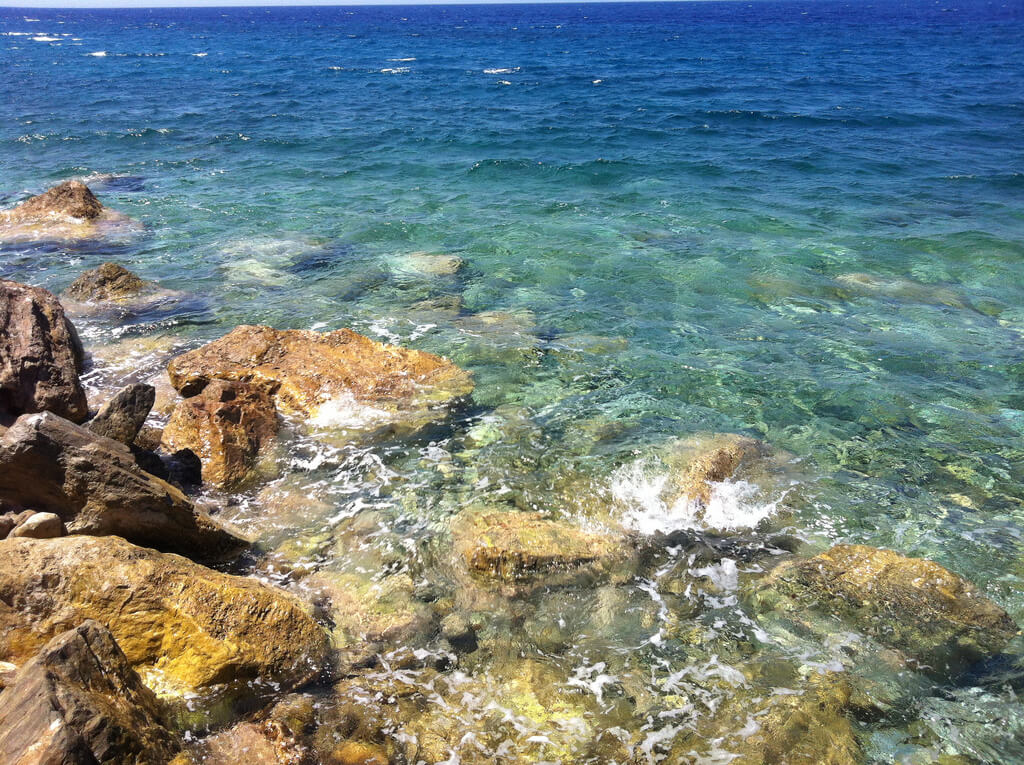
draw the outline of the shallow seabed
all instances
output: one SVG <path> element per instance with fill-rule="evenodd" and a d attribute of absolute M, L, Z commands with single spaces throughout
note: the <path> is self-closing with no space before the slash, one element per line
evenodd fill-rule
<path fill-rule="evenodd" d="M 1024 762 L 1023 670 L 1013 658 L 954 679 L 883 670 L 876 647 L 845 625 L 797 628 L 754 613 L 740 591 L 784 548 L 811 554 L 841 539 L 933 559 L 966 577 L 1024 624 L 1024 96 L 1024 15 L 1019 4 L 793 2 L 487 7 L 65 11 L 0 9 L 0 197 L 6 206 L 69 177 L 87 178 L 103 202 L 146 224 L 145 234 L 95 246 L 24 245 L 0 250 L 0 276 L 61 290 L 81 271 L 112 259 L 167 287 L 196 295 L 170 312 L 84 319 L 79 329 L 94 354 L 93 391 L 156 372 L 174 350 L 195 346 L 241 323 L 356 331 L 445 355 L 476 375 L 474 400 L 448 423 L 411 438 L 352 443 L 338 433 L 362 414 L 340 408 L 312 434 L 300 422 L 265 464 L 266 483 L 217 501 L 268 551 L 250 569 L 300 591 L 309 568 L 380 598 L 381 620 L 402 626 L 381 638 L 378 652 L 417 651 L 356 672 L 320 696 L 323 737 L 343 729 L 344 704 L 384 693 L 392 746 L 453 762 L 726 762 L 749 721 L 729 704 L 803 687 L 816 670 L 845 668 L 878 703 L 854 725 L 868 761 L 917 763 L 960 754 L 966 762 Z M 453 569 L 448 530 L 452 514 L 476 506 L 519 508 L 642 534 L 691 528 L 691 543 L 652 548 L 634 574 L 525 593 L 466 596 Z M 704 431 L 751 434 L 789 456 L 785 475 L 766 490 L 726 483 L 716 493 L 716 535 L 656 498 L 673 442 Z M 461 653 L 438 636 L 435 620 L 448 607 L 476 619 L 478 650 Z M 433 274 L 414 253 L 454 253 L 466 263 L 458 274 Z M 338 634 L 355 655 L 361 640 Z"/>

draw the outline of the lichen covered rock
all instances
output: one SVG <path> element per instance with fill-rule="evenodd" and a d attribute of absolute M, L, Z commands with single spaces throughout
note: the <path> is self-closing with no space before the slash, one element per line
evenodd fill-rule
<path fill-rule="evenodd" d="M 244 382 L 266 389 L 281 413 L 299 415 L 324 426 L 382 426 L 399 422 L 421 424 L 444 416 L 446 406 L 470 393 L 473 387 L 470 375 L 443 358 L 424 352 L 379 343 L 347 329 L 321 334 L 313 331 L 273 329 L 269 327 L 243 325 L 216 341 L 173 359 L 168 368 L 172 384 L 185 397 L 195 396 L 213 379 Z"/>
<path fill-rule="evenodd" d="M 0 762 L 33 765 L 102 763 L 112 765 L 124 763 L 166 763 L 179 747 L 179 742 L 165 727 L 161 708 L 153 693 L 145 687 L 108 630 L 96 621 L 86 622 L 55 637 L 22 667 L 4 693 L 0 705 Z"/>
<path fill-rule="evenodd" d="M 213 380 L 197 395 L 179 402 L 162 434 L 162 445 L 171 453 L 188 448 L 202 460 L 202 481 L 224 488 L 236 487 L 249 477 L 261 448 L 274 436 L 278 428 L 276 408 L 266 387 L 235 381 Z"/>
<path fill-rule="evenodd" d="M 59 301 L 46 290 L 0 279 L 0 422 L 25 413 L 51 411 L 74 422 L 82 422 L 88 415 L 86 396 L 79 378 L 84 359 L 83 350 L 75 328 L 67 318 Z"/>
<path fill-rule="evenodd" d="M 219 573 L 178 556 L 137 547 L 117 537 L 68 537 L 50 540 L 8 539 L 0 542 L 0 659 L 17 663 L 25 660 L 49 638 L 88 618 L 107 624 L 131 664 L 139 671 L 147 685 L 171 696 L 179 696 L 221 683 L 259 679 L 289 688 L 308 680 L 320 669 L 327 652 L 327 636 L 296 598 L 251 579 Z"/>

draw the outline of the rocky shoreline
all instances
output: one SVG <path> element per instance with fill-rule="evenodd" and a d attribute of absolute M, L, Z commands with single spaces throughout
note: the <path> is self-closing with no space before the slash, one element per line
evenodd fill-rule
<path fill-rule="evenodd" d="M 739 559 L 751 564 L 738 591 L 756 629 L 798 632 L 826 642 L 835 630 L 858 633 L 867 664 L 944 683 L 1003 653 L 1020 632 L 1008 614 L 963 578 L 933 562 L 847 543 L 810 556 L 782 533 L 760 549 L 714 526 L 714 488 L 728 479 L 764 483 L 785 469 L 786 456 L 748 435 L 715 434 L 685 441 L 665 457 L 672 473 L 658 501 L 685 509 L 704 528 L 648 533 L 617 527 L 604 506 L 586 523 L 511 504 L 459 507 L 431 554 L 445 580 L 416 578 L 367 553 L 372 582 L 352 571 L 302 570 L 283 545 L 269 553 L 222 519 L 222 509 L 197 499 L 202 489 L 258 488 L 286 420 L 332 429 L 339 442 L 407 437 L 448 418 L 474 394 L 473 376 L 441 356 L 380 343 L 346 329 L 326 333 L 244 325 L 200 347 L 174 354 L 167 366 L 169 390 L 134 382 L 92 408 L 81 380 L 87 356 L 64 303 L 85 313 L 180 297 L 108 262 L 80 276 L 59 298 L 40 288 L 0 279 L 0 761 L 15 763 L 327 763 L 334 764 L 493 762 L 509 719 L 465 717 L 499 696 L 539 730 L 553 731 L 545 757 L 562 762 L 683 762 L 711 748 L 738 763 L 863 763 L 856 723 L 893 714 L 876 678 L 823 666 L 809 670 L 740 654 L 735 669 L 675 695 L 675 708 L 621 679 L 610 713 L 619 726 L 595 726 L 591 700 L 566 691 L 595 678 L 563 677 L 535 658 L 509 657 L 507 673 L 478 679 L 468 670 L 478 652 L 498 652 L 505 613 L 544 655 L 566 652 L 574 637 L 565 623 L 526 606 L 564 592 L 586 592 L 595 606 L 579 620 L 598 633 L 616 612 L 633 610 L 620 585 L 641 580 L 667 594 L 697 593 L 710 609 L 722 597 L 708 571 Z M 100 236 L 99 222 L 118 220 L 81 183 L 67 183 L 4 213 L 0 236 Z M 703 638 L 676 613 L 655 638 L 698 648 Z M 644 746 L 645 719 L 689 719 L 650 749 Z M 450 274 L 462 261 L 416 253 L 404 267 Z M 281 576 L 291 586 L 233 573 L 242 557 Z M 767 695 L 750 690 L 749 679 L 766 676 L 789 692 Z M 573 729 L 573 740 L 590 739 L 585 751 L 556 744 L 571 722 L 594 729 Z M 469 734 L 489 740 L 478 756 L 456 750 Z M 508 750 L 501 763 L 538 762 L 538 756 Z M 161 428 L 150 416 L 160 395 L 168 417 Z M 700 690 L 714 690 L 727 702 L 699 705 Z M 565 504 L 584 501 L 570 484 Z M 294 546 L 317 545 L 318 539 L 292 539 Z"/>

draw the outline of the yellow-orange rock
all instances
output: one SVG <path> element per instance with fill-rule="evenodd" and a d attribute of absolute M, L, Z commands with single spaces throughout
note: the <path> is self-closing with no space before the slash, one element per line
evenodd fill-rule
<path fill-rule="evenodd" d="M 94 239 L 125 229 L 139 226 L 122 214 L 104 207 L 84 183 L 77 181 L 67 181 L 9 210 L 0 211 L 0 241 L 70 241 Z"/>
<path fill-rule="evenodd" d="M 51 540 L 7 539 L 0 542 L 0 661 L 24 662 L 50 638 L 91 617 L 109 628 L 130 662 L 148 686 L 167 696 L 182 696 L 215 684 L 259 678 L 288 688 L 309 680 L 321 667 L 328 649 L 327 636 L 298 599 L 255 580 L 216 572 L 181 557 L 135 546 L 119 538 L 70 536 Z"/>
<path fill-rule="evenodd" d="M 355 427 L 383 426 L 396 422 L 424 423 L 442 416 L 446 405 L 469 394 L 474 389 L 470 374 L 443 358 L 426 352 L 382 344 L 345 328 L 324 334 L 306 330 L 278 330 L 264 326 L 242 325 L 218 340 L 176 358 L 167 366 L 172 384 L 186 398 L 197 394 L 213 379 L 240 381 L 263 387 L 274 399 L 280 413 L 300 415 L 324 426 Z"/>
<path fill-rule="evenodd" d="M 214 380 L 197 395 L 179 402 L 162 434 L 162 446 L 171 453 L 188 448 L 201 459 L 203 481 L 224 488 L 232 488 L 242 483 L 249 477 L 262 446 L 274 437 L 278 427 L 276 410 L 267 388 L 242 382 Z"/>
<path fill-rule="evenodd" d="M 703 506 L 710 502 L 713 483 L 718 483 L 735 476 L 741 467 L 765 456 L 768 448 L 756 439 L 733 434 L 718 434 L 705 438 L 696 438 L 682 443 L 679 451 L 669 460 L 676 469 L 665 490 L 672 496 L 665 498 L 670 506 L 684 497 L 689 501 Z"/>

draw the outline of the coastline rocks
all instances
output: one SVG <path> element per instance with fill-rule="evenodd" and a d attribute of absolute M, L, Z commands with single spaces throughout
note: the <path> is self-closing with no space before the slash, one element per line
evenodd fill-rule
<path fill-rule="evenodd" d="M 155 285 L 143 280 L 133 273 L 118 264 L 111 262 L 105 262 L 98 267 L 85 272 L 75 279 L 61 295 L 62 298 L 83 302 L 108 301 L 120 301 L 137 297 L 141 293 L 151 290 Z"/>
<path fill-rule="evenodd" d="M 711 501 L 712 485 L 736 476 L 740 469 L 765 456 L 767 452 L 766 446 L 755 439 L 733 434 L 716 434 L 709 437 L 694 439 L 683 442 L 683 448 L 670 459 L 670 467 L 675 468 L 666 488 L 669 495 L 667 504 L 671 506 L 681 500 L 705 506 Z"/>
<path fill-rule="evenodd" d="M 624 538 L 609 532 L 587 531 L 567 522 L 547 519 L 541 513 L 498 510 L 461 512 L 452 522 L 453 545 L 459 561 L 471 574 L 502 584 L 513 585 L 540 579 L 549 582 L 559 579 L 559 575 L 607 575 L 617 566 L 627 566 L 633 552 Z"/>
<path fill-rule="evenodd" d="M 155 402 L 156 390 L 154 386 L 143 383 L 135 383 L 124 388 L 103 405 L 95 417 L 87 423 L 86 427 L 97 435 L 131 445 L 137 437 Z"/>
<path fill-rule="evenodd" d="M 145 687 L 108 630 L 96 621 L 89 620 L 51 639 L 17 674 L 3 693 L 0 705 L 0 761 L 22 765 L 83 765 L 95 763 L 166 763 L 179 747 L 179 743 L 165 727 L 159 703 L 153 693 Z"/>
<path fill-rule="evenodd" d="M 0 212 L 0 240 L 9 242 L 42 241 L 76 241 L 93 239 L 134 224 L 126 216 L 104 207 L 82 181 L 67 181 L 39 195 L 33 197 L 14 208 Z"/>
<path fill-rule="evenodd" d="M 87 618 L 106 623 L 126 656 L 148 686 L 167 696 L 183 695 L 217 684 L 260 679 L 286 689 L 307 681 L 318 672 L 327 654 L 327 636 L 296 598 L 254 580 L 216 572 L 181 557 L 138 547 L 116 537 L 68 537 L 52 540 L 6 539 L 0 545 L 0 660 L 22 662 L 50 637 Z"/>
<path fill-rule="evenodd" d="M 205 511 L 197 507 L 176 488 L 140 469 L 128 447 L 48 413 L 21 416 L 0 439 L 0 494 L 9 504 L 58 514 L 71 534 L 118 535 L 136 543 L 199 558 L 225 559 L 248 547 L 248 541 L 215 522 Z"/>
<path fill-rule="evenodd" d="M 188 448 L 201 459 L 203 481 L 222 488 L 235 487 L 249 477 L 261 448 L 277 433 L 278 425 L 274 404 L 266 388 L 248 383 L 214 379 L 197 395 L 179 402 L 163 432 L 162 445 L 170 453 Z"/>
<path fill-rule="evenodd" d="M 51 411 L 74 422 L 82 422 L 88 415 L 86 395 L 78 376 L 83 368 L 84 353 L 78 336 L 57 299 L 45 289 L 33 287 L 6 280 L 0 280 L 0 422 L 25 413 Z"/>
<path fill-rule="evenodd" d="M 983 657 L 1000 652 L 1017 633 L 1017 627 L 1006 612 L 979 592 L 972 584 L 932 561 L 906 557 L 896 552 L 859 545 L 838 545 L 812 559 L 781 563 L 763 582 L 758 594 L 759 606 L 776 605 L 798 612 L 811 603 L 835 615 L 848 618 L 877 640 L 940 672 L 964 667 Z"/>
<path fill-rule="evenodd" d="M 302 416 L 323 427 L 364 427 L 400 423 L 417 427 L 441 417 L 446 406 L 468 395 L 474 387 L 470 375 L 447 360 L 425 352 L 381 344 L 345 328 L 324 334 L 302 330 L 276 330 L 270 327 L 242 325 L 217 341 L 174 358 L 167 368 L 173 385 L 185 398 L 196 395 L 213 379 L 245 382 L 264 388 L 282 413 Z"/>
<path fill-rule="evenodd" d="M 119 264 L 107 262 L 82 274 L 60 294 L 69 314 L 76 316 L 88 316 L 112 314 L 121 319 L 144 314 L 152 321 L 159 317 L 182 312 L 204 312 L 208 307 L 204 300 L 190 293 L 162 288 L 158 284 L 144 280 Z"/>

